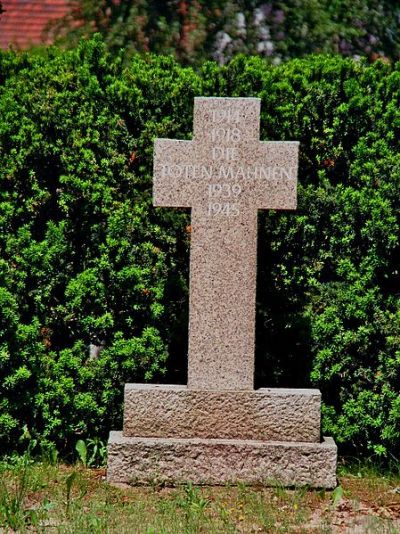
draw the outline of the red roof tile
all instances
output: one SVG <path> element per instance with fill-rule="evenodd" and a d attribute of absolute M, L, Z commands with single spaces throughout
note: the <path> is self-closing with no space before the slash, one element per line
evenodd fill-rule
<path fill-rule="evenodd" d="M 32 45 L 49 44 L 51 41 L 44 31 L 48 23 L 65 15 L 70 11 L 71 0 L 2 0 L 3 8 L 5 12 L 0 16 L 0 48 L 6 49 L 11 43 L 15 48 L 24 49 Z"/>

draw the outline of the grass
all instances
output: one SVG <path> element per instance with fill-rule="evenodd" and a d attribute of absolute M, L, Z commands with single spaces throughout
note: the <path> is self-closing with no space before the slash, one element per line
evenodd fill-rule
<path fill-rule="evenodd" d="M 155 487 L 131 487 L 118 488 L 105 483 L 105 469 L 88 469 L 82 466 L 53 465 L 48 461 L 34 462 L 28 454 L 11 461 L 0 463 L 0 532 L 93 533 L 126 533 L 161 534 L 174 533 L 250 533 L 265 532 L 318 533 L 343 532 L 347 527 L 350 532 L 395 533 L 400 531 L 400 476 L 398 472 L 383 474 L 358 467 L 340 472 L 340 488 L 333 492 L 299 489 L 248 487 L 242 485 L 218 487 L 196 487 L 189 484 L 177 488 Z"/>

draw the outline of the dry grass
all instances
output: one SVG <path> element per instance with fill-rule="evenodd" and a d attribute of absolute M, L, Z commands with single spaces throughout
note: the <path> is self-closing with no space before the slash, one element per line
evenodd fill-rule
<path fill-rule="evenodd" d="M 393 533 L 400 532 L 400 477 L 364 473 L 346 474 L 340 477 L 341 489 L 333 493 L 306 489 L 258 488 L 242 486 L 197 488 L 190 485 L 177 488 L 146 487 L 118 488 L 105 483 L 105 470 L 85 469 L 81 467 L 54 466 L 22 460 L 13 466 L 2 467 L 0 488 L 0 532 L 93 533 L 142 533 L 146 534 L 173 533 L 255 533 L 259 532 L 324 533 Z"/>

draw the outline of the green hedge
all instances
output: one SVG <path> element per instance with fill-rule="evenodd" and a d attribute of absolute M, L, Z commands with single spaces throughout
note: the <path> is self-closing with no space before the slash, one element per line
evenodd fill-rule
<path fill-rule="evenodd" d="M 399 146 L 400 120 L 400 68 L 378 62 L 371 66 L 335 57 L 312 57 L 272 67 L 259 58 L 237 58 L 224 68 L 208 62 L 196 72 L 164 57 L 134 57 L 127 69 L 120 58 L 109 57 L 100 41 L 83 42 L 77 50 L 65 53 L 50 49 L 45 57 L 0 53 L 0 443 L 4 451 L 15 447 L 23 431 L 67 450 L 80 438 L 105 437 L 110 428 L 121 428 L 123 384 L 128 381 L 185 381 L 187 337 L 187 290 L 190 216 L 186 209 L 153 209 L 151 201 L 153 143 L 154 137 L 191 138 L 193 101 L 195 95 L 259 96 L 262 100 L 261 139 L 301 141 L 299 204 L 297 212 L 260 212 L 257 317 L 256 381 L 258 385 L 306 387 L 310 385 L 321 387 L 324 401 L 323 433 L 334 436 L 344 451 L 399 456 L 400 429 L 400 256 L 399 239 L 400 177 Z"/>

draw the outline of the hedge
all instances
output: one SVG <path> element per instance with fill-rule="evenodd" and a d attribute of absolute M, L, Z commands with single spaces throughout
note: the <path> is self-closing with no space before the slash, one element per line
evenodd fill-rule
<path fill-rule="evenodd" d="M 197 70 L 181 67 L 171 57 L 135 56 L 127 68 L 120 57 L 110 57 L 98 37 L 67 53 L 51 48 L 42 56 L 0 52 L 0 442 L 3 453 L 15 449 L 22 435 L 34 436 L 43 443 L 53 442 L 65 453 L 81 438 L 106 438 L 109 429 L 121 427 L 124 382 L 145 381 L 184 382 L 186 378 L 188 267 L 190 240 L 190 215 L 188 210 L 151 207 L 153 141 L 155 137 L 190 139 L 192 132 L 193 97 L 197 95 L 257 96 L 262 99 L 261 139 L 300 140 L 299 205 L 297 212 L 259 212 L 256 374 L 257 386 L 320 387 L 323 397 L 323 433 L 335 437 L 343 452 L 398 458 L 400 433 L 400 301 L 399 194 L 400 67 L 377 62 L 371 65 L 337 57 L 311 57 L 272 67 L 258 57 L 238 57 L 222 68 L 209 61 Z"/>

